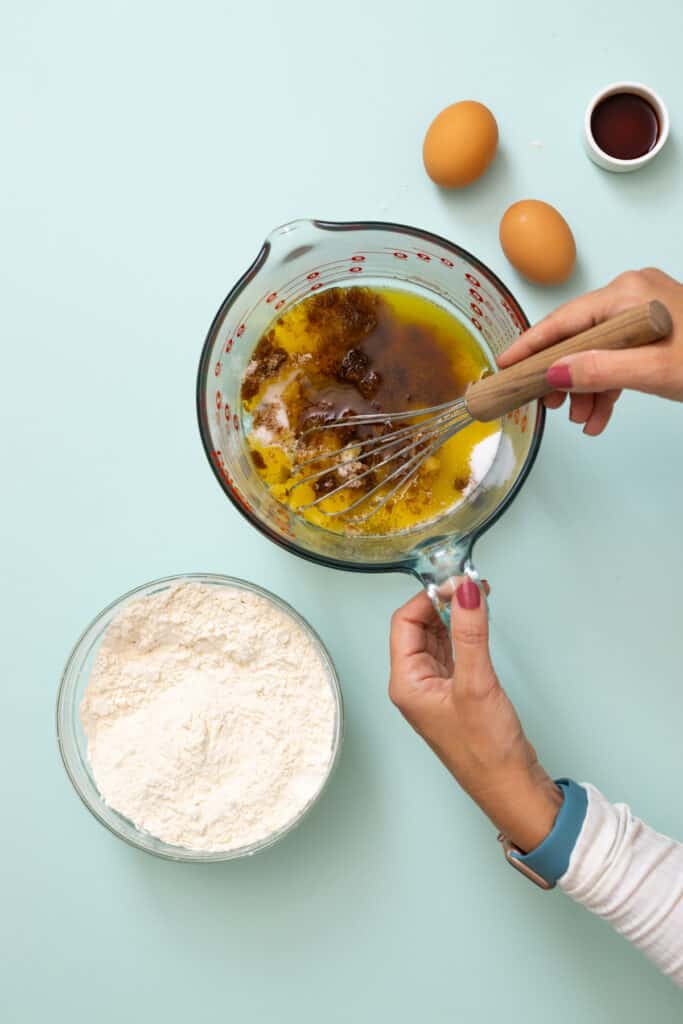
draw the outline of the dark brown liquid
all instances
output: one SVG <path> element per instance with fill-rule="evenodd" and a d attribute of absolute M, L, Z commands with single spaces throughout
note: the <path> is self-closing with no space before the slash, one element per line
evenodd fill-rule
<path fill-rule="evenodd" d="M 309 428 L 312 423 L 335 420 L 346 414 L 401 411 L 445 402 L 461 397 L 469 381 L 483 370 L 482 356 L 469 335 L 453 318 L 414 296 L 399 294 L 387 295 L 365 288 L 332 288 L 306 299 L 300 306 L 305 332 L 302 341 L 309 356 L 299 380 L 299 410 L 290 403 L 289 417 L 299 430 Z M 252 371 L 242 384 L 242 399 L 251 402 L 267 380 L 287 368 L 291 358 L 281 340 L 286 334 L 279 323 L 261 339 L 253 354 Z"/>
<path fill-rule="evenodd" d="M 652 150 L 656 144 L 659 133 L 659 124 L 656 112 L 650 104 L 641 96 L 626 92 L 609 96 L 597 104 L 591 116 L 591 132 L 596 143 L 603 152 L 615 159 L 630 160 L 643 156 Z"/>
<path fill-rule="evenodd" d="M 386 303 L 378 301 L 375 310 L 374 324 L 363 338 L 357 340 L 353 353 L 366 363 L 374 375 L 369 387 L 364 387 L 363 371 L 346 373 L 337 369 L 334 377 L 325 375 L 319 377 L 316 388 L 309 385 L 308 397 L 313 409 L 320 407 L 328 410 L 325 418 L 335 419 L 347 412 L 366 413 L 424 407 L 448 401 L 460 396 L 468 382 L 456 376 L 452 358 L 429 324 L 402 323 Z M 348 291 L 343 301 L 348 302 L 354 291 Z"/>

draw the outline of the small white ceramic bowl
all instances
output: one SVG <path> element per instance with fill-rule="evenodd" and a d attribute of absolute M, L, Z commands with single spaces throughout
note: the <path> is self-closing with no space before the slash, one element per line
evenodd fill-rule
<path fill-rule="evenodd" d="M 592 99 L 587 107 L 584 119 L 584 142 L 589 157 L 599 166 L 609 171 L 623 173 L 639 169 L 654 159 L 666 143 L 670 129 L 670 121 L 668 111 L 661 98 L 655 91 L 640 83 L 628 81 L 621 81 L 612 84 L 598 92 Z M 592 134 L 591 123 L 593 111 L 600 102 L 606 98 L 619 93 L 630 93 L 643 97 L 655 110 L 659 123 L 659 134 L 655 146 L 647 153 L 634 159 L 621 159 L 613 157 L 603 151 L 597 144 Z"/>

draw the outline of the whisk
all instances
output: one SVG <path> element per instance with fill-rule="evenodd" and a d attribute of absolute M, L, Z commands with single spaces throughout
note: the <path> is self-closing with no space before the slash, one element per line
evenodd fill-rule
<path fill-rule="evenodd" d="M 333 451 L 325 451 L 293 466 L 296 473 L 323 461 L 324 466 L 304 476 L 290 490 L 328 477 L 342 481 L 309 503 L 298 507 L 299 513 L 316 506 L 328 517 L 344 516 L 370 503 L 369 510 L 349 521 L 359 523 L 368 520 L 390 501 L 402 495 L 430 457 L 453 436 L 475 421 L 489 422 L 549 393 L 551 389 L 546 382 L 546 370 L 561 357 L 596 349 L 609 350 L 635 347 L 662 339 L 670 333 L 672 326 L 670 314 L 661 302 L 655 300 L 629 310 L 527 358 L 515 365 L 470 384 L 462 398 L 425 408 L 393 413 L 385 412 L 344 416 L 309 429 L 306 434 L 331 430 L 348 430 L 356 427 L 377 425 L 389 431 L 364 439 L 353 440 Z M 343 509 L 327 512 L 322 506 L 327 499 L 351 486 L 362 486 L 365 479 L 370 484 L 360 497 Z M 378 470 L 383 471 L 382 480 L 374 482 Z M 411 421 L 406 426 L 392 427 L 403 421 Z"/>

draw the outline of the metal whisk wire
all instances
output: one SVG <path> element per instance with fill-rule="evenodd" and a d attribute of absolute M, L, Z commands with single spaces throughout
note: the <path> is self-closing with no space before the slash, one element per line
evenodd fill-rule
<path fill-rule="evenodd" d="M 389 416 L 385 413 L 355 415 L 310 428 L 307 435 L 321 431 L 408 420 L 412 421 L 409 425 L 374 437 L 352 441 L 333 451 L 325 451 L 296 464 L 292 470 L 296 472 L 320 462 L 327 463 L 322 468 L 305 476 L 293 485 L 290 494 L 297 488 L 357 463 L 363 468 L 307 504 L 298 506 L 299 513 L 319 506 L 329 498 L 354 485 L 399 459 L 401 463 L 349 505 L 336 511 L 320 510 L 328 517 L 346 516 L 364 504 L 371 503 L 369 511 L 350 520 L 353 524 L 365 522 L 408 487 L 426 461 L 452 436 L 464 427 L 471 418 L 462 399 L 413 411 L 406 411 Z M 379 501 L 372 501 L 381 490 L 386 490 Z M 378 454 L 387 453 L 379 462 L 375 461 Z M 372 458 L 372 464 L 368 465 L 362 460 Z"/>

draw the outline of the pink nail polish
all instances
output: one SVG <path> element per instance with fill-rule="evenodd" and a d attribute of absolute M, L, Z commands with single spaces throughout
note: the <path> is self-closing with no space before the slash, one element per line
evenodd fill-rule
<path fill-rule="evenodd" d="M 561 364 L 559 365 L 550 367 L 546 374 L 546 380 L 549 386 L 554 389 L 567 390 L 572 387 L 572 383 L 570 366 Z"/>
<path fill-rule="evenodd" d="M 471 610 L 475 609 L 479 607 L 481 598 L 479 589 L 475 583 L 469 579 L 458 585 L 455 592 L 458 603 L 461 608 Z"/>

